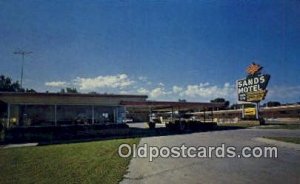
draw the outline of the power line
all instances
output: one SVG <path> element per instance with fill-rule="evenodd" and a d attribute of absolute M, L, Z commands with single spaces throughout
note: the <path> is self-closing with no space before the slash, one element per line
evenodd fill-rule
<path fill-rule="evenodd" d="M 31 54 L 32 52 L 33 51 L 29 51 L 19 50 L 20 51 L 15 51 L 14 54 L 21 55 L 22 57 L 22 61 L 21 72 L 21 76 L 20 85 L 22 89 L 23 74 L 24 64 L 24 62 L 25 56 Z"/>

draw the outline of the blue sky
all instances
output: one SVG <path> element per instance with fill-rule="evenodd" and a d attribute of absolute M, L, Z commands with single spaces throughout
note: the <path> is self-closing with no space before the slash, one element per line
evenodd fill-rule
<path fill-rule="evenodd" d="M 62 0 L 58 1 L 34 0 L 12 0 L 8 1 L 0 1 L 0 73 L 11 77 L 16 80 L 20 80 L 21 57 L 12 53 L 19 48 L 34 52 L 25 59 L 23 86 L 29 88 L 33 88 L 41 92 L 48 90 L 55 92 L 64 87 L 75 87 L 82 92 L 97 91 L 95 92 L 148 94 L 150 99 L 163 100 L 187 99 L 189 101 L 207 101 L 216 97 L 225 97 L 235 103 L 237 96 L 235 89 L 235 80 L 246 77 L 245 68 L 254 61 L 264 66 L 265 71 L 272 76 L 269 85 L 269 93 L 265 101 L 278 100 L 284 102 L 295 102 L 300 101 L 300 79 L 299 75 L 300 67 L 300 1 L 294 0 L 287 1 L 279 0 L 251 1 L 201 0 L 189 1 L 169 0 L 163 1 L 151 0 L 145 1 L 123 0 L 115 1 L 79 0 Z"/>

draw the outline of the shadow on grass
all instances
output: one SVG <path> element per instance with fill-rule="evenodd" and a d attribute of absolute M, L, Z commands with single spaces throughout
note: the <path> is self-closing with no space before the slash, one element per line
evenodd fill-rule
<path fill-rule="evenodd" d="M 159 127 L 153 129 L 147 128 L 129 127 L 128 125 L 116 126 L 110 128 L 100 129 L 86 128 L 75 129 L 74 127 L 71 129 L 61 128 L 63 127 L 55 128 L 52 127 L 47 129 L 38 128 L 24 129 L 21 128 L 10 130 L 7 134 L 4 141 L 0 144 L 25 143 L 32 142 L 36 142 L 40 145 L 59 144 L 75 143 L 95 141 L 102 140 L 121 139 L 132 138 L 138 138 L 158 136 L 163 136 L 180 135 L 195 133 L 200 132 L 219 131 L 234 130 L 246 128 L 247 127 L 229 126 L 218 126 L 215 124 L 210 125 L 208 124 L 206 125 L 201 124 L 197 125 L 190 127 L 183 131 L 179 131 L 179 130 L 175 128 L 171 128 Z"/>

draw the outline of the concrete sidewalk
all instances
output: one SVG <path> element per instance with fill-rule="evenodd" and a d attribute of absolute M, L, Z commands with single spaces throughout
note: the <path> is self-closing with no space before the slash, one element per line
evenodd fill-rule
<path fill-rule="evenodd" d="M 11 144 L 0 146 L 0 148 L 6 149 L 11 148 L 27 147 L 29 147 L 37 146 L 39 144 L 37 143 L 24 143 L 22 144 Z"/>

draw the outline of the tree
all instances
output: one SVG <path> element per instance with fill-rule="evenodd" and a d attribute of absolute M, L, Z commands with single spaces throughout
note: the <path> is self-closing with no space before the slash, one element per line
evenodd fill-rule
<path fill-rule="evenodd" d="M 7 77 L 3 75 L 0 75 L 0 91 L 3 92 L 22 92 L 31 93 L 35 93 L 37 92 L 33 89 L 31 89 L 25 88 L 27 89 L 21 88 L 21 87 L 18 81 L 14 82 L 12 80 L 10 77 Z"/>
<path fill-rule="evenodd" d="M 279 106 L 282 104 L 280 102 L 276 101 L 269 101 L 268 103 L 267 101 L 267 105 L 266 103 L 267 107 L 274 107 Z"/>
<path fill-rule="evenodd" d="M 77 89 L 75 88 L 71 88 L 67 87 L 66 89 L 62 88 L 60 91 L 60 93 L 78 93 Z"/>
<path fill-rule="evenodd" d="M 26 88 L 25 92 L 30 93 L 35 93 L 37 92 L 33 89 L 30 89 Z"/>
<path fill-rule="evenodd" d="M 18 81 L 14 82 L 12 80 L 10 77 L 7 77 L 3 75 L 0 75 L 0 91 L 5 92 L 24 92 L 24 89 L 21 88 L 19 83 Z"/>
<path fill-rule="evenodd" d="M 78 93 L 77 89 L 75 88 L 66 88 L 66 92 L 69 93 Z"/>
<path fill-rule="evenodd" d="M 241 105 L 239 104 L 232 104 L 230 107 L 230 109 L 240 109 L 241 107 Z"/>
<path fill-rule="evenodd" d="M 229 101 L 228 101 L 223 98 L 214 98 L 216 99 L 209 101 L 211 102 L 224 103 L 224 107 L 227 108 L 229 107 L 230 103 Z"/>

